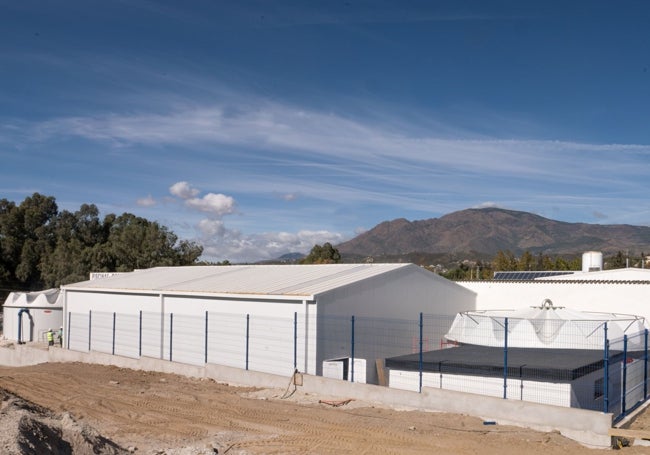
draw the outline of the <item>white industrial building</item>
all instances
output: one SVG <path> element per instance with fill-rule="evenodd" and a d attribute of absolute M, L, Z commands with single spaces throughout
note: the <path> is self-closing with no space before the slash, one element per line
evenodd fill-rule
<path fill-rule="evenodd" d="M 386 320 L 393 319 L 417 321 L 420 313 L 446 315 L 452 320 L 457 313 L 475 308 L 475 293 L 413 264 L 333 264 L 329 265 L 259 265 L 159 267 L 62 286 L 67 348 L 78 350 L 96 350 L 133 357 L 147 356 L 194 364 L 213 363 L 288 375 L 294 368 L 310 374 L 323 374 L 323 361 L 348 359 L 365 360 L 365 369 L 356 372 L 356 381 L 376 382 L 377 373 L 375 361 L 402 352 L 412 344 L 413 327 L 404 326 L 402 334 L 393 333 L 395 342 L 387 343 L 381 340 L 386 334 Z M 357 326 L 357 336 L 365 340 L 350 354 L 350 339 L 355 336 L 351 316 L 365 320 L 364 326 Z M 431 336 L 440 340 L 448 327 Z M 378 321 L 371 328 L 367 325 L 370 319 Z"/>
<path fill-rule="evenodd" d="M 50 289 L 45 291 L 33 292 L 11 292 L 6 299 L 3 306 L 3 338 L 18 342 L 29 342 L 44 341 L 46 332 L 50 329 L 57 331 L 62 324 L 63 318 L 63 305 L 59 289 Z"/>
<path fill-rule="evenodd" d="M 555 305 L 588 312 L 622 313 L 638 315 L 650 320 L 650 269 L 625 268 L 603 271 L 581 272 L 558 276 L 542 277 L 531 280 L 515 280 L 463 281 L 458 284 L 476 293 L 476 310 L 495 310 L 527 308 L 549 298 Z"/>

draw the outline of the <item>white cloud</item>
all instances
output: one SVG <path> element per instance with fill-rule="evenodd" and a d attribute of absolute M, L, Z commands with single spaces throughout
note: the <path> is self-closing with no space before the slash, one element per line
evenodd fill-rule
<path fill-rule="evenodd" d="M 188 208 L 216 219 L 235 212 L 235 200 L 226 194 L 246 194 L 248 201 L 257 201 L 257 207 L 247 206 L 247 223 L 268 230 L 267 220 L 277 216 L 278 207 L 259 196 L 289 201 L 300 199 L 301 208 L 281 220 L 295 226 L 305 207 L 321 207 L 318 217 L 326 213 L 365 213 L 367 207 L 380 208 L 387 217 L 410 216 L 414 213 L 434 216 L 473 206 L 483 207 L 498 206 L 543 213 L 553 205 L 560 207 L 566 221 L 595 216 L 593 206 L 609 215 L 609 220 L 629 222 L 647 207 L 645 196 L 650 145 L 584 143 L 565 141 L 503 139 L 503 133 L 496 131 L 493 137 L 481 137 L 437 123 L 434 113 L 419 121 L 406 122 L 400 115 L 379 113 L 363 118 L 338 115 L 231 93 L 223 103 L 207 106 L 188 106 L 186 102 L 160 102 L 167 112 L 63 118 L 31 125 L 21 124 L 22 136 L 40 140 L 79 137 L 113 146 L 139 148 L 143 162 L 162 148 L 181 151 L 174 158 L 164 157 L 159 164 L 162 173 L 171 168 L 194 173 L 193 179 L 204 187 L 214 181 L 214 169 L 218 165 L 221 194 L 210 193 L 199 198 L 200 191 L 184 181 L 172 185 L 169 193 L 185 202 Z M 257 248 L 247 239 L 241 239 L 238 249 Z M 375 218 L 360 219 L 348 218 L 354 224 L 370 224 Z M 258 214 L 265 211 L 273 214 L 266 218 Z"/>
<path fill-rule="evenodd" d="M 200 233 L 202 238 L 207 239 L 214 237 L 221 237 L 226 233 L 223 221 L 217 220 L 202 219 L 198 224 L 197 228 Z"/>
<path fill-rule="evenodd" d="M 221 194 L 209 193 L 201 198 L 196 198 L 188 199 L 184 202 L 187 206 L 203 212 L 209 213 L 215 216 L 220 217 L 224 215 L 234 213 L 235 200 L 232 197 Z"/>
<path fill-rule="evenodd" d="M 150 207 L 156 205 L 156 201 L 151 195 L 145 196 L 147 197 L 137 199 L 136 202 L 137 205 L 143 207 Z"/>
<path fill-rule="evenodd" d="M 225 215 L 233 213 L 235 209 L 235 199 L 229 196 L 219 193 L 208 193 L 201 197 L 197 197 L 201 191 L 195 188 L 189 183 L 185 181 L 181 181 L 172 185 L 169 190 L 172 195 L 184 200 L 184 204 L 191 209 L 210 214 L 214 217 L 219 218 Z M 210 229 L 205 224 L 206 229 Z"/>
<path fill-rule="evenodd" d="M 569 181 L 598 184 L 612 167 L 611 153 L 627 155 L 628 160 L 616 160 L 618 174 L 636 174 L 640 172 L 636 164 L 650 153 L 650 146 L 627 144 L 594 144 L 563 141 L 518 140 L 491 138 L 472 138 L 466 133 L 462 139 L 448 137 L 432 131 L 421 132 L 422 125 L 405 125 L 397 119 L 384 118 L 380 123 L 372 119 L 357 120 L 329 113 L 303 109 L 290 105 L 243 97 L 237 102 L 220 105 L 184 107 L 166 114 L 109 115 L 96 117 L 73 117 L 56 119 L 36 125 L 33 136 L 42 139 L 58 136 L 74 136 L 121 145 L 201 146 L 218 144 L 266 151 L 259 156 L 267 156 L 271 150 L 287 165 L 309 162 L 315 167 L 319 159 L 325 159 L 349 178 L 370 178 L 394 182 L 426 169 L 439 173 L 475 173 L 560 182 Z M 178 190 L 195 190 L 181 185 Z M 579 168 L 566 164 L 580 162 Z M 184 192 L 182 198 L 195 197 Z M 345 169 L 341 169 L 340 160 L 346 163 Z"/>
<path fill-rule="evenodd" d="M 185 181 L 181 181 L 172 185 L 169 189 L 171 194 L 178 197 L 182 199 L 188 199 L 192 198 L 196 196 L 200 193 L 200 190 L 191 187 L 189 183 Z"/>
<path fill-rule="evenodd" d="M 262 260 L 276 259 L 284 254 L 296 252 L 307 254 L 314 245 L 329 242 L 336 245 L 347 239 L 341 234 L 323 230 L 319 231 L 302 230 L 295 233 L 283 232 L 273 232 L 249 234 L 243 234 L 239 231 L 226 228 L 222 222 L 211 220 L 202 220 L 197 225 L 197 229 L 200 233 L 201 243 L 204 247 L 203 258 L 210 261 L 217 261 L 228 260 L 234 263 L 256 262 Z"/>
<path fill-rule="evenodd" d="M 282 199 L 286 201 L 293 201 L 297 199 L 298 197 L 299 196 L 295 193 L 287 193 L 282 195 Z"/>
<path fill-rule="evenodd" d="M 486 201 L 484 202 L 474 206 L 473 208 L 479 209 L 484 208 L 500 208 L 500 205 L 495 202 L 490 201 Z"/>

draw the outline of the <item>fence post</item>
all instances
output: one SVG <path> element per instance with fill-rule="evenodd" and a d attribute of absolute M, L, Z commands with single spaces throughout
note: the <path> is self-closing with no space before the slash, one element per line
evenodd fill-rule
<path fill-rule="evenodd" d="M 424 313 L 420 312 L 419 317 L 419 392 L 421 393 L 422 389 L 423 377 L 423 314 Z"/>
<path fill-rule="evenodd" d="M 606 321 L 604 324 L 604 378 L 603 387 L 604 407 L 603 412 L 607 413 L 609 408 L 609 398 L 608 394 L 609 388 L 609 341 L 607 338 L 607 332 L 608 330 Z"/>
<path fill-rule="evenodd" d="M 354 314 L 351 318 L 351 351 L 350 374 L 350 381 L 354 383 L 354 367 L 355 351 L 354 353 L 355 345 L 355 317 Z"/>
<path fill-rule="evenodd" d="M 250 314 L 246 314 L 246 337 L 245 358 L 245 369 L 248 370 L 249 368 L 249 340 L 250 318 Z"/>
<path fill-rule="evenodd" d="M 507 316 L 504 320 L 504 367 L 503 374 L 504 378 L 503 391 L 503 398 L 507 400 L 507 388 L 508 366 L 508 319 Z"/>
<path fill-rule="evenodd" d="M 139 357 L 143 356 L 142 355 L 142 310 L 140 310 L 139 313 L 139 347 Z"/>
<path fill-rule="evenodd" d="M 293 365 L 294 367 L 294 371 L 297 370 L 297 327 L 298 329 L 297 320 L 297 312 L 294 312 L 294 331 L 293 336 L 294 340 L 294 351 L 293 355 L 294 359 Z"/>
<path fill-rule="evenodd" d="M 646 400 L 648 399 L 648 329 L 645 329 L 643 333 L 644 337 L 644 350 L 643 361 L 643 399 Z"/>
<path fill-rule="evenodd" d="M 116 324 L 116 312 L 113 312 L 113 316 L 112 335 L 112 355 L 115 355 L 115 344 Z"/>
<path fill-rule="evenodd" d="M 173 349 L 173 313 L 170 313 L 170 323 L 169 344 L 169 360 L 170 362 L 174 359 L 172 359 Z"/>
<path fill-rule="evenodd" d="M 622 412 L 621 416 L 624 417 L 626 413 L 626 404 L 627 382 L 627 362 L 628 336 L 624 334 L 624 350 L 622 380 Z"/>
<path fill-rule="evenodd" d="M 68 326 L 65 334 L 67 337 L 66 349 L 70 350 L 70 337 L 71 317 L 71 312 L 69 312 L 68 315 Z"/>
<path fill-rule="evenodd" d="M 88 320 L 89 324 L 88 325 L 88 350 L 90 353 L 91 349 L 92 327 L 92 310 L 89 310 L 89 316 Z"/>
<path fill-rule="evenodd" d="M 204 338 L 205 342 L 204 349 L 204 363 L 208 364 L 208 329 L 209 325 L 208 316 L 208 312 L 206 309 L 205 314 L 205 334 Z"/>

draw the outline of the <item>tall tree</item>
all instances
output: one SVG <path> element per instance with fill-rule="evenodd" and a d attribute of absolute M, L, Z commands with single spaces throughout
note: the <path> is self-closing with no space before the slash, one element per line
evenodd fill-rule
<path fill-rule="evenodd" d="M 195 262 L 202 252 L 202 247 L 188 242 L 181 242 L 180 246 L 176 245 L 178 239 L 176 235 L 156 222 L 152 222 L 129 213 L 125 213 L 115 219 L 110 229 L 108 240 L 109 252 L 115 259 L 115 270 L 120 271 L 127 271 L 158 266 L 188 265 Z"/>
<path fill-rule="evenodd" d="M 521 271 L 529 271 L 534 269 L 535 263 L 535 259 L 533 255 L 529 251 L 525 251 L 521 256 L 518 261 L 518 265 L 517 269 Z"/>
<path fill-rule="evenodd" d="M 42 258 L 51 248 L 53 244 L 52 229 L 52 221 L 56 215 L 58 209 L 54 198 L 35 193 L 30 197 L 28 197 L 18 206 L 3 199 L 0 203 L 0 239 L 2 239 L 2 248 L 4 276 L 8 283 L 29 289 L 38 289 L 43 285 L 38 267 Z"/>
<path fill-rule="evenodd" d="M 157 223 L 126 213 L 120 216 L 109 214 L 101 222 L 97 206 L 85 203 L 75 213 L 64 210 L 59 214 L 55 199 L 36 193 L 18 205 L 5 199 L 0 200 L 0 289 L 36 290 L 87 279 L 90 271 L 126 271 L 163 265 L 189 265 L 195 263 L 202 253 L 202 247 L 192 242 L 179 240 L 175 234 Z"/>
<path fill-rule="evenodd" d="M 492 262 L 493 270 L 496 271 L 508 271 L 517 270 L 517 261 L 514 255 L 511 251 L 507 250 L 505 251 L 499 250 L 496 255 Z"/>
<path fill-rule="evenodd" d="M 339 263 L 341 260 L 340 252 L 328 242 L 327 242 L 322 245 L 316 244 L 307 256 L 300 261 L 301 264 L 324 264 Z"/>

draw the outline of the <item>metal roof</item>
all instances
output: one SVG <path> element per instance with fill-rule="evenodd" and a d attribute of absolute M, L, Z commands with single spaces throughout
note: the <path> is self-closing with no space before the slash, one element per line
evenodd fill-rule
<path fill-rule="evenodd" d="M 568 275 L 538 278 L 539 281 L 548 280 L 563 280 L 571 281 L 576 280 L 593 281 L 597 280 L 602 281 L 650 281 L 650 269 L 630 268 L 622 268 L 618 269 L 612 269 L 599 271 L 585 272 L 580 272 Z"/>
<path fill-rule="evenodd" d="M 373 277 L 409 267 L 420 270 L 418 266 L 411 264 L 326 264 L 322 265 L 251 265 L 159 267 L 66 285 L 61 289 L 70 290 L 100 290 L 107 291 L 208 294 L 288 296 L 311 297 Z"/>
<path fill-rule="evenodd" d="M 17 308 L 28 307 L 32 308 L 39 307 L 43 308 L 56 307 L 61 308 L 63 305 L 62 300 L 59 299 L 60 293 L 59 289 L 54 288 L 46 290 L 33 292 L 11 292 L 7 297 L 4 304 L 4 307 L 13 307 Z"/>
<path fill-rule="evenodd" d="M 507 367 L 508 378 L 517 378 L 540 381 L 566 383 L 603 368 L 604 364 L 603 353 L 595 350 L 534 348 L 508 348 Z M 504 373 L 504 354 L 503 347 L 492 347 L 472 345 L 462 345 L 457 347 L 433 351 L 423 352 L 421 365 L 424 372 L 435 372 L 464 375 L 502 378 Z M 420 371 L 420 354 L 414 353 L 385 359 L 385 366 L 390 369 L 406 371 Z M 609 362 L 622 361 L 621 351 L 610 351 Z"/>

